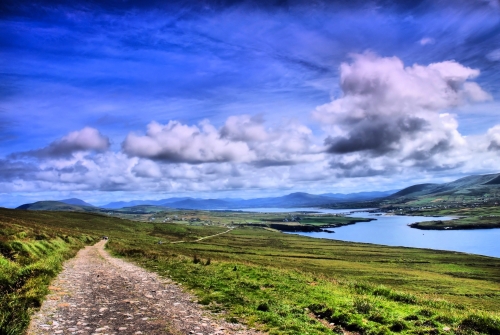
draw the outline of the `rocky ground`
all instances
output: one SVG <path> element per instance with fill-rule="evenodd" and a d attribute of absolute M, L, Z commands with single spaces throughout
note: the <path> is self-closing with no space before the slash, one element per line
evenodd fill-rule
<path fill-rule="evenodd" d="M 194 302 L 195 298 L 181 289 L 179 285 L 158 276 L 130 263 L 110 256 L 104 249 L 105 240 L 81 250 L 76 257 L 65 263 L 64 269 L 51 285 L 51 291 L 39 312 L 34 315 L 27 333 L 28 335 L 55 334 L 162 334 L 193 334 L 198 335 L 223 334 L 259 335 L 256 330 L 248 329 L 241 325 L 229 323 L 219 319 L 202 309 Z"/>

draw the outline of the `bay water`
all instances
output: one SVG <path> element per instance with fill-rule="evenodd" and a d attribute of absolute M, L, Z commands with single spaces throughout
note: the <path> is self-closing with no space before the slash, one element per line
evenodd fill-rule
<path fill-rule="evenodd" d="M 342 209 L 296 208 L 255 208 L 253 209 L 240 209 L 247 212 L 280 213 L 310 212 L 327 213 L 348 213 L 348 216 L 355 217 L 372 218 L 376 220 L 368 222 L 361 222 L 351 225 L 329 229 L 336 233 L 319 232 L 307 233 L 300 232 L 295 234 L 317 238 L 333 239 L 337 240 L 395 246 L 422 248 L 453 251 L 476 254 L 500 258 L 500 229 L 448 230 L 421 230 L 409 227 L 408 224 L 425 221 L 440 220 L 444 221 L 454 219 L 450 217 L 434 217 L 389 215 L 382 213 L 370 213 L 362 210 Z"/>

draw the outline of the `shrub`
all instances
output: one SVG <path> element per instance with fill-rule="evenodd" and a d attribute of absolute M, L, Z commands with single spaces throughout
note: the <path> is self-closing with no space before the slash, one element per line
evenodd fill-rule
<path fill-rule="evenodd" d="M 471 330 L 492 335 L 500 335 L 500 320 L 489 316 L 480 315 L 476 314 L 471 314 L 463 320 L 460 324 L 460 331 L 467 330 Z"/>
<path fill-rule="evenodd" d="M 362 298 L 355 298 L 353 302 L 354 307 L 357 312 L 363 314 L 368 314 L 373 308 L 372 304 L 371 303 L 368 299 Z"/>

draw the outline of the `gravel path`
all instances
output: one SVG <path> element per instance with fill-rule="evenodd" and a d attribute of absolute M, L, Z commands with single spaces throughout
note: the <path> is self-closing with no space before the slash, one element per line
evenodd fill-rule
<path fill-rule="evenodd" d="M 39 312 L 34 315 L 28 330 L 27 335 L 50 334 L 169 334 L 175 335 L 184 334 L 206 335 L 211 334 L 227 334 L 258 335 L 263 333 L 217 319 L 194 302 L 195 298 L 181 289 L 179 285 L 158 276 L 130 263 L 110 256 L 104 249 L 105 240 L 80 250 L 76 257 L 66 262 L 63 270 L 50 286 L 51 293 L 47 297 Z"/>

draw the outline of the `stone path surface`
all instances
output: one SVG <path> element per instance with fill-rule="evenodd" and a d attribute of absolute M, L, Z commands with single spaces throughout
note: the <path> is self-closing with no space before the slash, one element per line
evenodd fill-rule
<path fill-rule="evenodd" d="M 179 285 L 167 279 L 162 278 L 135 265 L 109 255 L 104 249 L 105 240 L 80 250 L 76 257 L 66 262 L 63 270 L 50 286 L 51 291 L 41 308 L 33 317 L 27 335 L 64 334 L 136 334 L 165 334 L 178 335 L 183 334 L 206 335 L 227 334 L 260 335 L 261 333 L 238 324 L 229 323 L 218 319 L 193 302 L 195 298 L 181 289 Z"/>

